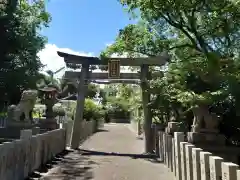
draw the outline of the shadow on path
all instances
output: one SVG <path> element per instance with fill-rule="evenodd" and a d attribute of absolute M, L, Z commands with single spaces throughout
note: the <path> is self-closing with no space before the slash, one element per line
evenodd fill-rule
<path fill-rule="evenodd" d="M 25 180 L 36 180 L 34 179 L 43 180 L 70 180 L 83 179 L 85 180 L 90 179 L 94 179 L 93 171 L 91 170 L 95 167 L 93 166 L 99 164 L 93 161 L 92 161 L 87 157 L 82 156 L 80 152 L 78 151 L 68 151 L 66 154 L 66 152 L 62 154 L 58 155 L 42 167 L 37 171 L 30 175 L 31 176 Z"/>
<path fill-rule="evenodd" d="M 99 129 L 94 133 L 103 132 L 109 132 L 109 130 L 103 129 Z"/>
<path fill-rule="evenodd" d="M 36 180 L 34 179 L 43 180 L 75 180 L 77 179 L 82 180 L 80 179 L 87 180 L 94 179 L 93 169 L 95 165 L 99 165 L 100 164 L 96 162 L 91 160 L 92 159 L 88 156 L 112 156 L 125 157 L 129 157 L 133 159 L 142 159 L 147 160 L 154 163 L 160 163 L 160 162 L 154 154 L 131 154 L 125 153 L 109 152 L 95 151 L 83 149 L 77 149 L 79 150 L 71 151 L 66 151 L 58 155 L 48 162 L 37 171 L 36 171 L 30 175 L 31 176 L 25 180 Z"/>
<path fill-rule="evenodd" d="M 84 156 L 112 156 L 125 157 L 129 157 L 133 159 L 145 159 L 151 162 L 156 163 L 161 163 L 161 161 L 159 161 L 157 156 L 154 154 L 135 154 L 123 153 L 111 152 L 95 151 L 83 149 L 79 149 L 81 155 L 82 154 Z"/>

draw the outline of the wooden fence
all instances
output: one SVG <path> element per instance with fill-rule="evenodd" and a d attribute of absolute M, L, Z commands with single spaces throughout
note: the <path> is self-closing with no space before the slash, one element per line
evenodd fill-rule
<path fill-rule="evenodd" d="M 159 131 L 158 134 L 158 142 L 156 148 L 158 149 L 156 151 L 160 158 L 173 173 L 177 180 L 240 180 L 240 171 L 238 165 L 230 162 L 225 162 L 223 158 L 216 156 L 211 152 L 207 152 L 200 148 L 198 148 L 194 145 L 185 141 L 185 134 L 182 132 L 175 132 L 173 136 L 164 132 Z"/>

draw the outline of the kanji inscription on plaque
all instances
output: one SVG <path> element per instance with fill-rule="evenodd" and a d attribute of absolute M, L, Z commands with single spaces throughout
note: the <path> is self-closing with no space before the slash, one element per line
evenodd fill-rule
<path fill-rule="evenodd" d="M 118 60 L 111 60 L 110 62 L 109 60 L 108 67 L 108 76 L 110 79 L 113 78 L 120 78 L 120 61 Z"/>

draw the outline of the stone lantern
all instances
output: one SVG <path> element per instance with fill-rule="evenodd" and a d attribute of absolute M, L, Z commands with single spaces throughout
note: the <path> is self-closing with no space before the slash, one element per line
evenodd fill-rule
<path fill-rule="evenodd" d="M 53 110 L 53 107 L 58 101 L 57 97 L 58 91 L 56 88 L 52 87 L 45 87 L 41 89 L 39 89 L 39 91 L 41 99 L 41 103 L 44 104 L 45 104 L 46 108 L 45 114 L 43 118 L 39 121 L 41 128 L 48 129 L 54 129 L 58 128 L 57 120 L 55 119 L 56 115 Z"/>

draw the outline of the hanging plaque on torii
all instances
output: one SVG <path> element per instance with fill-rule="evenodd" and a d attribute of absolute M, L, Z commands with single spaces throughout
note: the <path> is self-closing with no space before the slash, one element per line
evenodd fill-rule
<path fill-rule="evenodd" d="M 120 77 L 120 61 L 118 60 L 110 60 L 108 63 L 108 78 L 111 79 L 119 79 Z"/>

